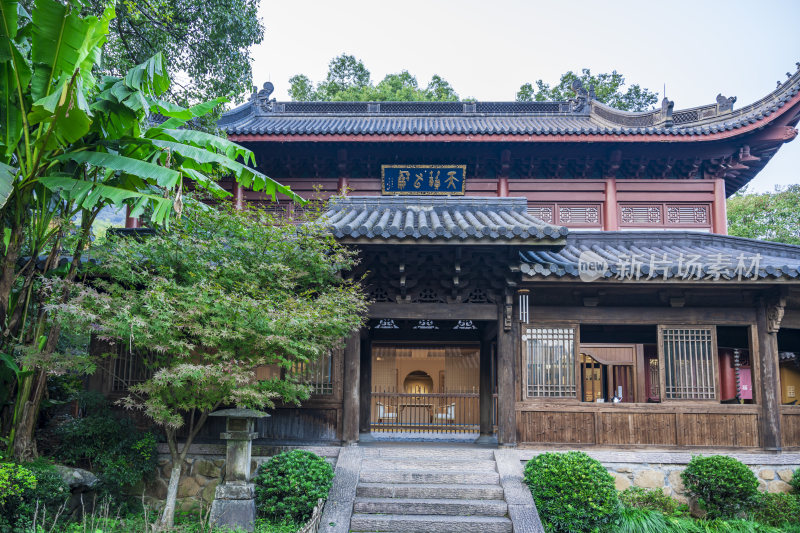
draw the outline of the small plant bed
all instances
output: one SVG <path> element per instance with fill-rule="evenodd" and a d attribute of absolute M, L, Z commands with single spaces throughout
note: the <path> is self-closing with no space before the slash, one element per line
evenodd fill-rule
<path fill-rule="evenodd" d="M 748 467 L 735 459 L 726 456 L 694 457 L 682 474 L 687 493 L 706 514 L 703 518 L 691 516 L 689 506 L 664 494 L 662 490 L 631 487 L 623 491 L 615 491 L 612 477 L 601 464 L 582 452 L 543 453 L 528 462 L 525 469 L 525 482 L 530 488 L 546 533 L 800 533 L 800 468 L 795 473 L 791 484 L 793 491 L 789 494 L 761 493 L 757 491 L 758 481 Z"/>
<path fill-rule="evenodd" d="M 319 500 L 326 500 L 331 487 L 334 473 L 332 467 L 325 459 L 305 450 L 292 450 L 275 456 L 260 466 L 254 480 L 257 512 L 260 519 L 258 524 L 262 527 L 273 527 L 275 533 L 293 533 L 299 530 L 310 520 Z"/>

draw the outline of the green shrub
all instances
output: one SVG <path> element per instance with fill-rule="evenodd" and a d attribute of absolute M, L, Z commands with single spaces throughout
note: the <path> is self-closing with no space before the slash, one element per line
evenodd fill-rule
<path fill-rule="evenodd" d="M 35 489 L 36 485 L 36 479 L 31 471 L 21 466 L 13 463 L 0 463 L 0 508 L 5 509 L 5 506 L 18 499 L 27 491 Z"/>
<path fill-rule="evenodd" d="M 301 524 L 309 519 L 319 498 L 326 499 L 332 484 L 333 470 L 326 460 L 308 451 L 300 450 L 293 450 L 275 456 L 261 466 L 254 480 L 256 503 L 259 514 L 278 523 L 288 521 Z"/>
<path fill-rule="evenodd" d="M 71 493 L 58 471 L 50 464 L 42 460 L 22 465 L 7 463 L 0 463 L 0 531 L 26 531 L 31 528 L 35 514 L 40 525 L 48 526 L 58 513 Z"/>
<path fill-rule="evenodd" d="M 793 476 L 789 483 L 792 488 L 792 492 L 800 496 L 800 467 L 793 472 Z"/>
<path fill-rule="evenodd" d="M 525 467 L 525 481 L 531 491 L 540 516 L 548 530 L 554 532 L 587 532 L 606 529 L 617 521 L 620 510 L 620 505 L 613 478 L 600 463 L 581 452 L 568 452 L 566 453 L 544 453 L 530 460 Z"/>
<path fill-rule="evenodd" d="M 119 502 L 123 501 L 126 490 L 154 473 L 157 467 L 157 443 L 153 434 L 139 431 L 130 419 L 114 417 L 110 412 L 100 410 L 84 418 L 74 419 L 60 426 L 56 433 L 60 443 L 55 453 L 57 459 L 67 464 L 88 469 L 96 473 L 102 484 L 102 489 L 111 497 Z"/>
<path fill-rule="evenodd" d="M 687 505 L 683 504 L 668 496 L 660 489 L 645 489 L 638 487 L 629 487 L 619 494 L 620 500 L 623 505 L 632 508 L 658 511 L 667 515 L 687 515 L 689 510 Z"/>
<path fill-rule="evenodd" d="M 751 514 L 753 519 L 764 524 L 775 526 L 780 526 L 786 523 L 800 524 L 800 499 L 794 495 L 782 493 L 760 493 L 756 498 Z"/>
<path fill-rule="evenodd" d="M 699 505 L 707 511 L 709 518 L 733 518 L 750 508 L 758 493 L 758 480 L 748 467 L 732 457 L 718 455 L 709 457 L 697 456 L 693 457 L 681 475 L 688 494 L 698 499 Z"/>

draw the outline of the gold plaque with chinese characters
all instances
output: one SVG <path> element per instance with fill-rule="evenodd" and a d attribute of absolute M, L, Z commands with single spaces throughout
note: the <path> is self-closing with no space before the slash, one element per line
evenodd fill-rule
<path fill-rule="evenodd" d="M 382 194 L 387 195 L 464 195 L 466 172 L 466 165 L 382 165 L 381 169 L 382 181 Z"/>

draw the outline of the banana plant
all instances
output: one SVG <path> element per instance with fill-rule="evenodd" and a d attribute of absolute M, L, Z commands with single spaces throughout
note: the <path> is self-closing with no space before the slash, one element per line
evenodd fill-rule
<path fill-rule="evenodd" d="M 161 53 L 128 71 L 125 76 L 95 78 L 92 68 L 100 61 L 109 26 L 115 15 L 113 4 L 109 4 L 100 16 L 82 17 L 78 0 L 35 0 L 30 15 L 17 0 L 0 0 L 0 220 L 2 224 L 0 255 L 0 350 L 11 351 L 14 346 L 45 337 L 41 352 L 54 351 L 59 332 L 57 325 L 45 332 L 45 315 L 32 287 L 37 274 L 37 258 L 46 253 L 45 270 L 58 263 L 61 253 L 71 253 L 72 263 L 65 276 L 75 276 L 81 255 L 90 242 L 91 222 L 104 206 L 129 207 L 132 217 L 149 213 L 151 225 L 168 226 L 172 213 L 181 211 L 183 189 L 190 185 L 219 199 L 230 194 L 218 185 L 213 176 L 231 174 L 239 184 L 275 197 L 279 192 L 302 204 L 303 198 L 254 169 L 254 153 L 223 138 L 185 128 L 189 122 L 211 111 L 225 101 L 220 99 L 185 109 L 162 99 L 171 82 Z M 24 430 L 15 434 L 30 439 L 47 370 L 39 358 L 23 379 L 36 382 L 16 389 L 30 392 L 16 401 L 33 403 L 28 410 L 20 409 Z M 63 250 L 66 234 L 79 234 L 71 250 Z M 26 316 L 37 317 L 36 321 L 26 321 Z"/>

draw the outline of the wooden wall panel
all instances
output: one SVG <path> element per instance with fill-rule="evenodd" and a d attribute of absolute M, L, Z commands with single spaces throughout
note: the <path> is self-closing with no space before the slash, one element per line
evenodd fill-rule
<path fill-rule="evenodd" d="M 555 412 L 533 411 L 531 412 L 518 412 L 517 420 L 518 432 L 518 440 L 522 442 L 541 443 L 591 444 L 595 442 L 594 413 L 568 412 Z"/>
<path fill-rule="evenodd" d="M 781 417 L 782 445 L 784 447 L 800 447 L 800 412 L 792 413 L 788 413 L 784 412 Z"/>
<path fill-rule="evenodd" d="M 669 446 L 676 445 L 676 414 L 670 413 L 597 413 L 597 444 L 607 444 L 662 445 Z"/>
<path fill-rule="evenodd" d="M 278 441 L 333 441 L 338 440 L 337 431 L 338 414 L 336 409 L 307 409 L 279 408 L 270 411 L 270 417 L 264 420 L 263 424 L 260 428 L 260 438 Z"/>
<path fill-rule="evenodd" d="M 755 448 L 760 446 L 759 429 L 759 414 L 753 405 L 732 406 L 709 403 L 706 408 L 697 403 L 681 405 L 678 401 L 662 404 L 633 404 L 609 406 L 601 404 L 554 403 L 537 406 L 532 402 L 517 403 L 518 440 L 522 443 L 539 444 L 596 444 L 600 446 L 643 446 L 666 447 L 680 446 L 703 447 Z M 800 446 L 800 410 L 795 413 L 784 412 L 784 446 Z"/>
<path fill-rule="evenodd" d="M 758 417 L 754 414 L 719 414 L 697 413 L 678 413 L 678 445 L 700 446 L 759 447 Z"/>

